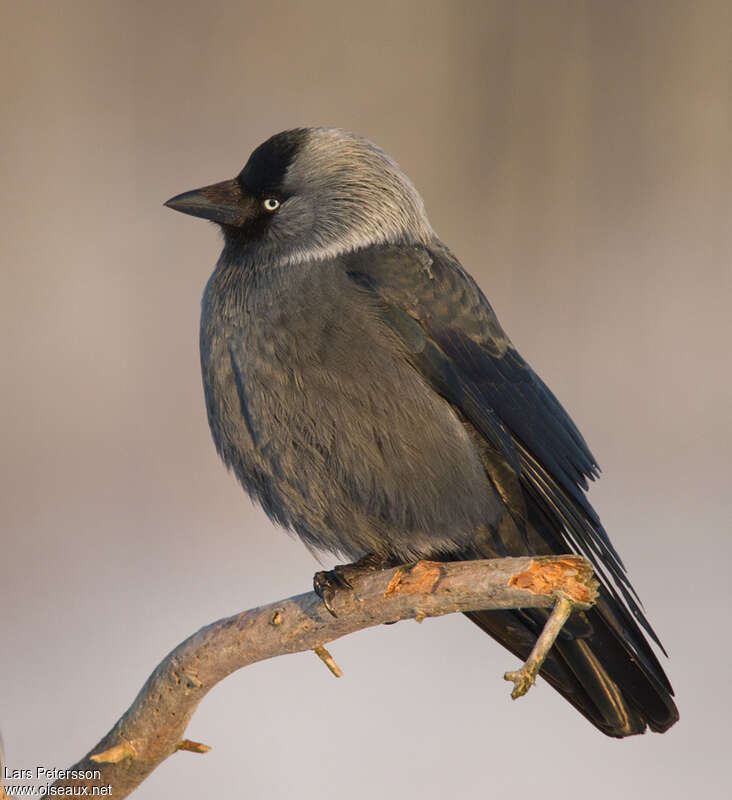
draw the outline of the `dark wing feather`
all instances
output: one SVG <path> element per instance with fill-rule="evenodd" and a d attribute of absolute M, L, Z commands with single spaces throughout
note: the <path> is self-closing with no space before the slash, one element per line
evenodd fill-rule
<path fill-rule="evenodd" d="M 599 602 L 588 613 L 565 627 L 540 672 L 567 699 L 605 734 L 622 737 L 643 732 L 646 726 L 662 732 L 679 719 L 672 690 L 660 664 L 635 620 L 660 644 L 643 613 L 621 561 L 583 491 L 600 471 L 582 436 L 552 393 L 515 350 L 476 284 L 445 248 L 435 241 L 434 247 L 385 247 L 356 252 L 343 259 L 348 276 L 364 291 L 375 312 L 396 338 L 402 352 L 434 390 L 444 397 L 478 438 L 487 476 L 503 499 L 525 544 L 507 540 L 508 530 L 494 532 L 494 553 L 519 555 L 538 551 L 530 546 L 529 534 L 550 552 L 581 552 L 591 561 L 602 584 Z M 482 612 L 468 614 L 472 621 L 521 658 L 526 658 L 546 618 L 545 611 Z"/>
<path fill-rule="evenodd" d="M 621 606 L 625 605 L 656 643 L 662 646 L 640 607 L 621 560 L 584 492 L 588 479 L 594 479 L 599 471 L 596 461 L 573 422 L 552 393 L 513 347 L 480 289 L 447 249 L 437 244 L 433 247 L 382 247 L 378 252 L 362 251 L 350 255 L 344 263 L 351 280 L 378 298 L 383 318 L 407 347 L 413 364 L 447 400 L 467 418 L 505 463 L 515 470 L 526 493 L 540 503 L 562 532 L 567 551 L 581 552 L 593 563 L 603 584 Z M 642 656 L 661 670 L 651 650 L 640 636 Z"/>

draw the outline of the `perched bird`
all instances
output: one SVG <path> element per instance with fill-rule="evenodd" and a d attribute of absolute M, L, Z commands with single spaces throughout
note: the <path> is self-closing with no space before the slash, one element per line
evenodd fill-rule
<path fill-rule="evenodd" d="M 220 457 L 273 520 L 296 532 L 309 548 L 385 565 L 423 559 L 451 560 L 580 552 L 593 562 L 601 582 L 599 601 L 589 612 L 572 615 L 541 670 L 542 676 L 604 734 L 617 737 L 668 729 L 678 718 L 672 688 L 643 632 L 661 645 L 642 612 L 623 565 L 583 490 L 599 469 L 582 436 L 550 390 L 515 350 L 479 287 L 432 230 L 419 194 L 394 161 L 370 142 L 338 129 L 310 128 L 280 132 L 256 148 L 236 178 L 178 195 L 166 203 L 170 208 L 219 223 L 225 245 L 203 295 L 200 337 L 202 371 L 209 425 Z M 469 618 L 517 656 L 525 660 L 548 615 L 543 610 L 474 612 Z M 318 586 L 326 603 L 333 595 L 329 580 Z"/>

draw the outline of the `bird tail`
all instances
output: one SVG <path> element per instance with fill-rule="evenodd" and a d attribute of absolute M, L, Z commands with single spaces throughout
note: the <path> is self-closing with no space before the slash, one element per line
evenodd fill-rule
<path fill-rule="evenodd" d="M 634 621 L 614 600 L 603 586 L 598 601 L 589 611 L 575 614 L 568 620 L 552 648 L 539 674 L 605 735 L 620 738 L 643 733 L 647 727 L 656 732 L 664 732 L 680 718 L 673 700 L 673 691 L 659 663 Z M 521 611 L 480 611 L 465 614 L 476 624 L 519 658 L 526 660 L 549 614 L 545 610 L 525 610 Z"/>

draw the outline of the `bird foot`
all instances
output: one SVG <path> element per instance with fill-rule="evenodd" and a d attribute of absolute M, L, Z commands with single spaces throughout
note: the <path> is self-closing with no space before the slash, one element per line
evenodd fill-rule
<path fill-rule="evenodd" d="M 339 589 L 352 589 L 352 586 L 347 577 L 343 574 L 342 570 L 345 565 L 338 565 L 333 570 L 316 572 L 313 578 L 313 587 L 315 592 L 321 599 L 325 607 L 332 616 L 337 617 L 333 605 L 336 593 Z"/>
<path fill-rule="evenodd" d="M 392 565 L 389 561 L 371 552 L 354 563 L 342 565 L 336 565 L 332 570 L 316 572 L 313 578 L 313 587 L 315 592 L 321 599 L 325 607 L 332 616 L 337 617 L 333 604 L 338 590 L 353 590 L 351 580 L 362 574 L 383 569 Z"/>

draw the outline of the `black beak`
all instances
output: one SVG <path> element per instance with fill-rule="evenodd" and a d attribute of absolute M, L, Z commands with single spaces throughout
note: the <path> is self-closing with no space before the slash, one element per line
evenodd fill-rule
<path fill-rule="evenodd" d="M 167 201 L 164 205 L 176 211 L 211 220 L 220 224 L 235 226 L 242 226 L 251 218 L 254 204 L 254 199 L 243 194 L 240 184 L 236 179 L 232 179 L 180 194 Z"/>

